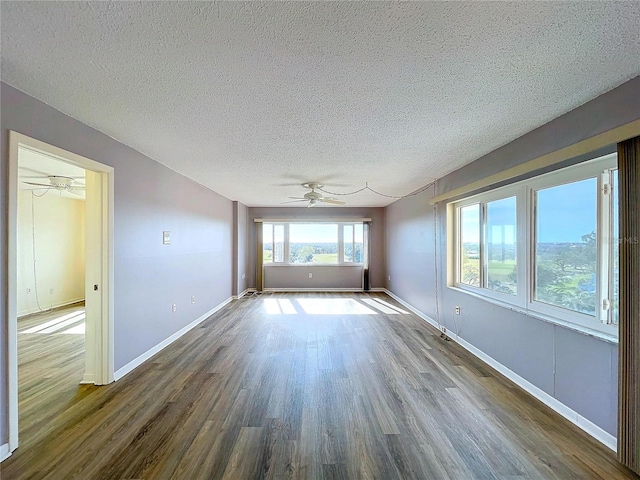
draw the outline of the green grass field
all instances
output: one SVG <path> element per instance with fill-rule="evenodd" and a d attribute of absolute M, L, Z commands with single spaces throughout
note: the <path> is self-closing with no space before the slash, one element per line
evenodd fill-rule
<path fill-rule="evenodd" d="M 338 253 L 328 253 L 326 254 L 313 254 L 313 263 L 322 264 L 334 264 L 338 263 Z M 273 255 L 271 250 L 263 250 L 263 263 L 268 263 L 272 262 Z"/>
<path fill-rule="evenodd" d="M 488 267 L 488 271 L 490 279 L 494 281 L 506 282 L 510 282 L 509 275 L 513 272 L 515 264 L 515 260 L 507 260 L 504 262 L 490 262 Z"/>
<path fill-rule="evenodd" d="M 331 264 L 338 263 L 338 254 L 336 253 L 329 253 L 327 254 L 314 254 L 313 257 L 313 263 L 326 264 Z"/>

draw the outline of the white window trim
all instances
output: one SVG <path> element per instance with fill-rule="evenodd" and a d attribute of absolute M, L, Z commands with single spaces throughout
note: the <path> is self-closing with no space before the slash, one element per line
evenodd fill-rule
<path fill-rule="evenodd" d="M 611 295 L 609 291 L 610 249 L 612 238 L 610 216 L 612 196 L 603 194 L 604 183 L 610 184 L 609 170 L 617 168 L 617 155 L 613 153 L 605 156 L 476 195 L 447 204 L 448 215 L 447 236 L 451 239 L 448 245 L 449 256 L 447 282 L 449 287 L 543 320 L 574 329 L 590 335 L 602 336 L 611 341 L 617 341 L 618 327 L 607 323 L 610 313 L 597 304 L 595 317 L 548 304 L 534 299 L 535 231 L 535 191 L 596 177 L 599 191 L 597 202 L 597 228 L 598 248 L 596 297 L 599 303 Z M 460 253 L 460 208 L 479 203 L 483 208 L 488 202 L 516 196 L 517 227 L 517 249 L 516 256 L 518 268 L 516 296 L 497 292 L 483 286 L 485 271 L 483 249 L 485 230 L 481 224 L 479 252 L 481 261 L 480 276 L 481 287 L 459 283 Z M 481 211 L 481 221 L 487 217 Z"/>
<path fill-rule="evenodd" d="M 517 241 L 516 261 L 518 266 L 517 285 L 517 293 L 513 295 L 492 290 L 485 287 L 477 287 L 461 283 L 458 283 L 459 267 L 461 261 L 459 244 L 460 220 L 459 209 L 470 205 L 495 201 L 512 197 L 516 197 L 516 218 L 522 218 L 526 213 L 526 204 L 524 192 L 517 186 L 508 186 L 468 198 L 454 203 L 454 215 L 456 223 L 454 236 L 455 254 L 455 271 L 453 277 L 453 281 L 450 285 L 462 290 L 471 292 L 509 304 L 525 305 L 527 286 L 525 269 L 519 267 L 526 264 L 526 248 L 521 248 Z M 517 238 L 526 238 L 526 225 L 522 222 L 517 222 L 516 231 Z M 480 282 L 483 286 L 486 273 L 485 264 L 480 265 Z M 481 261 L 483 257 L 482 240 L 479 245 Z M 481 211 L 481 219 L 484 217 Z"/>
<path fill-rule="evenodd" d="M 355 225 L 359 224 L 363 225 L 365 221 L 357 220 L 343 220 L 339 221 L 331 220 L 324 220 L 320 221 L 310 220 L 298 220 L 282 221 L 284 220 L 273 221 L 260 219 L 260 223 L 266 224 L 270 224 L 274 226 L 274 232 L 272 245 L 275 250 L 275 225 L 284 225 L 284 260 L 281 262 L 263 262 L 263 267 L 303 267 L 307 268 L 312 267 L 361 267 L 365 264 L 362 262 L 344 262 L 344 238 L 343 225 L 354 225 L 354 237 L 355 235 Z M 321 264 L 313 263 L 290 263 L 290 239 L 289 228 L 291 224 L 320 224 L 337 225 L 338 233 L 338 247 L 337 251 L 338 257 L 338 262 L 334 263 L 325 263 Z M 272 253 L 272 259 L 276 257 Z"/>

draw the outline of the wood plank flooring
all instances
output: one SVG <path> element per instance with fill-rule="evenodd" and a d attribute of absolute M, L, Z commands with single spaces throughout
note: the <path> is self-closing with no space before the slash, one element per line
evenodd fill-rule
<path fill-rule="evenodd" d="M 19 418 L 20 438 L 33 442 L 45 435 L 48 430 L 41 427 L 49 424 L 66 410 L 68 402 L 72 401 L 78 392 L 78 386 L 83 377 L 84 367 L 84 332 L 85 312 L 83 302 L 24 317 L 18 319 Z"/>
<path fill-rule="evenodd" d="M 20 420 L 29 428 L 19 449 L 1 465 L 1 479 L 187 479 L 457 479 L 638 479 L 633 473 L 617 462 L 613 453 L 452 342 L 441 339 L 438 332 L 383 294 L 331 294 L 263 294 L 234 301 L 118 382 L 102 387 L 76 385 L 82 368 L 75 374 L 73 390 L 62 393 L 41 389 L 38 401 L 26 401 Z"/>

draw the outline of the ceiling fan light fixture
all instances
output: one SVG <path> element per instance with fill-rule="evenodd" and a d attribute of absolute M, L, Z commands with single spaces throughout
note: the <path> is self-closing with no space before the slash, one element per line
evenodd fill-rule
<path fill-rule="evenodd" d="M 49 176 L 49 180 L 52 187 L 61 190 L 71 190 L 72 186 L 73 179 L 69 177 L 57 176 Z"/>
<path fill-rule="evenodd" d="M 310 208 L 316 206 L 317 203 L 317 199 L 313 198 L 312 197 L 309 201 L 308 208 Z"/>

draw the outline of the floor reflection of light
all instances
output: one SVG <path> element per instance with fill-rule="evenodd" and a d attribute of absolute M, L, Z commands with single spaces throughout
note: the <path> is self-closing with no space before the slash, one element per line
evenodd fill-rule
<path fill-rule="evenodd" d="M 46 329 L 42 330 L 36 333 L 43 334 L 54 333 L 78 322 L 81 321 L 84 323 L 85 315 L 83 312 L 83 314 L 66 320 Z"/>
<path fill-rule="evenodd" d="M 267 314 L 272 315 L 276 315 L 285 314 L 289 315 L 298 313 L 294 306 L 289 299 L 276 299 L 270 298 L 264 300 L 264 306 Z"/>
<path fill-rule="evenodd" d="M 387 314 L 395 315 L 401 313 L 397 311 L 382 304 L 378 302 L 373 299 L 367 298 L 364 299 L 361 299 L 361 301 L 381 311 L 382 313 Z"/>
<path fill-rule="evenodd" d="M 59 334 L 69 334 L 84 335 L 85 333 L 85 322 L 82 322 L 82 323 L 60 332 L 57 333 Z"/>
<path fill-rule="evenodd" d="M 315 299 L 307 298 L 298 298 L 297 301 L 307 314 L 332 315 L 350 315 L 377 314 L 377 312 L 352 299 L 330 298 Z"/>
<path fill-rule="evenodd" d="M 289 299 L 278 299 L 278 304 L 284 314 L 297 314 L 297 312 L 294 306 Z"/>
<path fill-rule="evenodd" d="M 409 312 L 402 309 L 381 299 L 375 298 L 374 301 L 385 306 L 398 312 L 402 314 L 409 314 Z"/>
<path fill-rule="evenodd" d="M 85 318 L 85 314 L 84 311 L 75 311 L 65 315 L 60 316 L 31 328 L 25 330 L 20 332 L 21 333 L 29 334 L 32 333 L 51 333 L 43 330 L 51 327 L 55 327 L 69 320 L 73 323 L 80 320 Z M 64 326 L 69 325 L 67 322 Z"/>
<path fill-rule="evenodd" d="M 277 300 L 275 299 L 264 299 L 264 304 L 267 314 L 273 315 L 274 314 L 281 314 L 282 312 Z"/>

